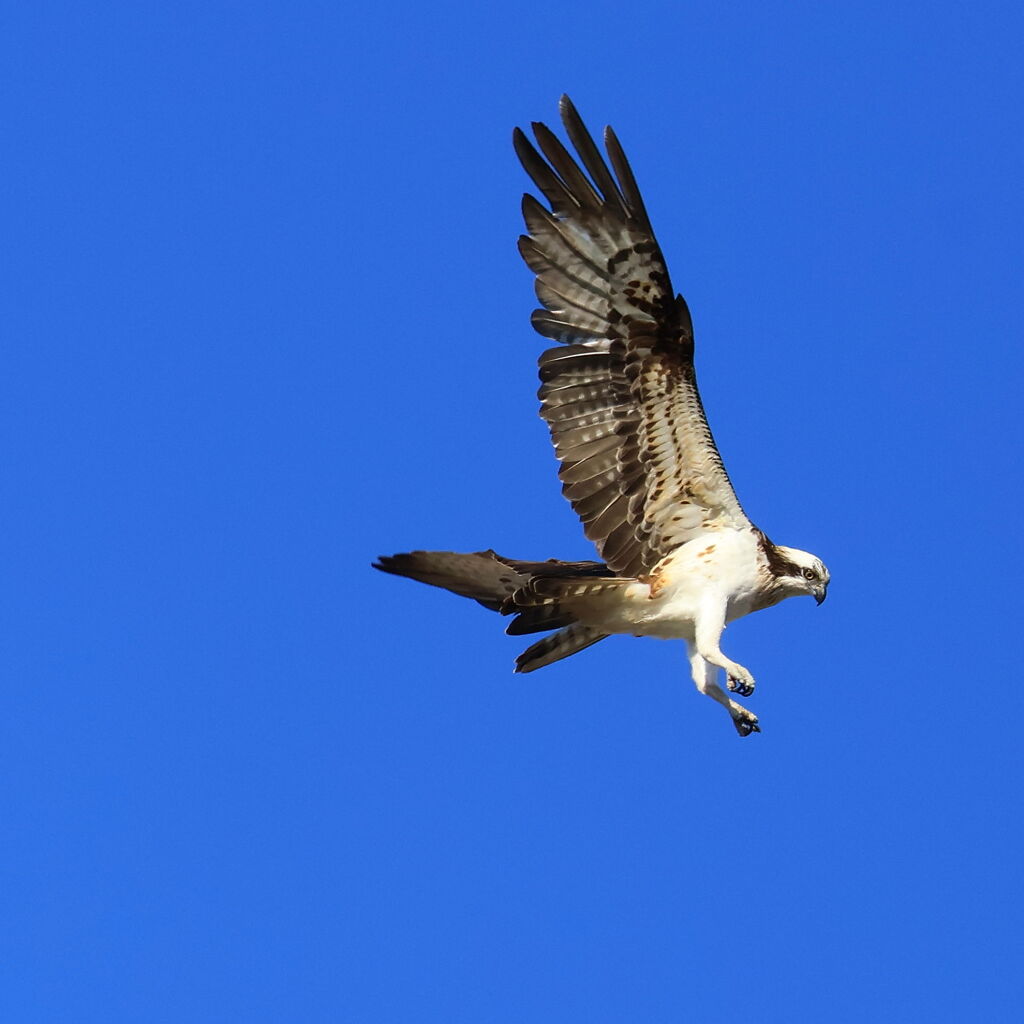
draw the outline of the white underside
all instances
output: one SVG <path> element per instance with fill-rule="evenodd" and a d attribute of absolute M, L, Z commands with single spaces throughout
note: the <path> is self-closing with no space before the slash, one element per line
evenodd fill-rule
<path fill-rule="evenodd" d="M 648 583 L 637 582 L 617 591 L 606 591 L 592 597 L 573 600 L 571 607 L 581 620 L 606 632 L 695 641 L 697 621 L 715 605 L 724 606 L 723 623 L 734 621 L 755 608 L 760 578 L 759 567 L 760 552 L 757 540 L 749 530 L 722 528 L 703 533 L 674 552 L 660 571 L 662 582 L 657 596 L 651 597 L 652 588 Z"/>

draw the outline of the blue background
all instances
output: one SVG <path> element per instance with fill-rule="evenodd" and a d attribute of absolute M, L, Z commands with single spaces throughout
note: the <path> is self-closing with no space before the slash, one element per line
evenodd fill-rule
<path fill-rule="evenodd" d="M 1021 973 L 1019 679 L 1022 84 L 1019 5 L 830 3 L 464 4 L 206 3 L 5 5 L 2 36 L 2 495 L 2 685 L 0 695 L 0 1016 L 9 1021 L 997 1021 L 1017 1019 Z M 756 674 L 763 734 L 740 741 L 721 710 L 693 690 L 682 644 L 618 638 L 528 678 L 510 673 L 522 643 L 478 605 L 369 570 L 373 556 L 420 547 L 577 559 L 593 554 L 558 488 L 546 430 L 536 414 L 532 283 L 514 248 L 525 178 L 510 149 L 512 125 L 554 120 L 566 90 L 594 129 L 613 122 L 632 160 L 674 279 L 693 310 L 702 393 L 725 460 L 748 512 L 775 539 L 820 553 L 834 574 L 829 602 L 793 601 L 732 626 L 723 646 Z"/>

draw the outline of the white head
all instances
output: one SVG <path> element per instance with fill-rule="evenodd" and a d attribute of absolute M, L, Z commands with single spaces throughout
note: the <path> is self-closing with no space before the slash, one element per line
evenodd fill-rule
<path fill-rule="evenodd" d="M 825 600 L 830 579 L 830 573 L 821 560 L 808 552 L 780 545 L 772 545 L 774 557 L 768 559 L 775 580 L 786 592 L 785 597 L 806 594 L 813 596 L 819 605 Z"/>

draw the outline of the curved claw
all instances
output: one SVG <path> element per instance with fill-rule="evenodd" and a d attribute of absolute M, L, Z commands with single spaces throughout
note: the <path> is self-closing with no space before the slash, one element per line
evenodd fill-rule
<path fill-rule="evenodd" d="M 754 732 L 761 732 L 758 718 L 753 714 L 746 712 L 745 716 L 738 716 L 733 718 L 733 722 L 740 736 L 746 736 Z"/>
<path fill-rule="evenodd" d="M 753 694 L 755 687 L 754 681 L 751 679 L 745 681 L 735 677 L 729 676 L 727 680 L 727 685 L 729 690 L 743 697 L 748 697 Z"/>

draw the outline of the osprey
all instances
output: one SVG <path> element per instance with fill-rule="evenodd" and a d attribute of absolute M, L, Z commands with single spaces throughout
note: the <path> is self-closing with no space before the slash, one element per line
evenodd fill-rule
<path fill-rule="evenodd" d="M 740 736 L 760 731 L 757 717 L 720 688 L 717 674 L 724 669 L 729 692 L 746 697 L 755 689 L 751 672 L 722 653 L 719 640 L 727 623 L 798 594 L 824 601 L 831 575 L 814 554 L 772 543 L 746 516 L 734 492 L 707 423 L 695 380 L 693 330 L 686 301 L 674 292 L 631 168 L 611 127 L 603 134 L 610 169 L 567 95 L 562 97 L 559 110 L 577 160 L 544 124 L 532 125 L 539 151 L 518 128 L 514 133 L 515 152 L 551 209 L 527 193 L 522 203 L 528 233 L 519 239 L 519 251 L 534 275 L 540 308 L 531 315 L 535 330 L 558 344 L 539 357 L 541 415 L 548 425 L 560 465 L 562 488 L 603 560 L 530 562 L 504 557 L 491 550 L 473 553 L 415 551 L 381 558 L 374 567 L 450 590 L 512 618 L 507 634 L 550 633 L 517 658 L 517 672 L 531 672 L 582 650 L 615 633 L 686 640 L 692 677 L 699 691 L 725 706 Z"/>

